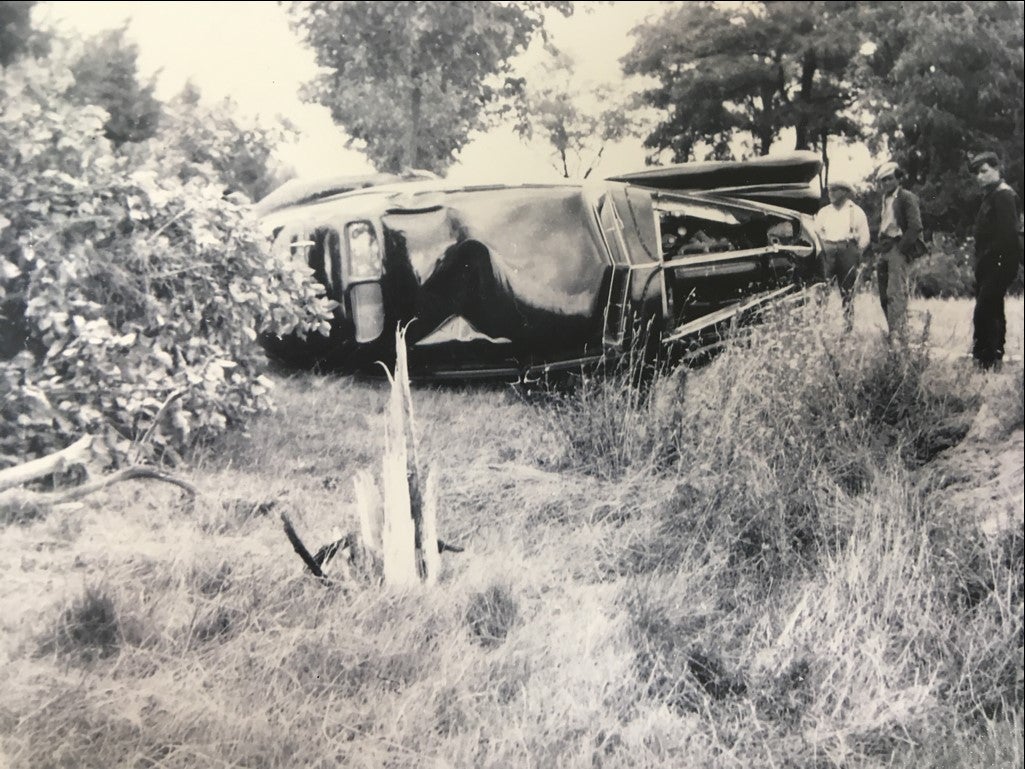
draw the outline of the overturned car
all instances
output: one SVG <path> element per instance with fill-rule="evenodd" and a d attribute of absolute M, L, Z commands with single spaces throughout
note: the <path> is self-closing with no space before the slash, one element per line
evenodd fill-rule
<path fill-rule="evenodd" d="M 295 185 L 275 191 L 256 207 L 277 248 L 308 264 L 337 305 L 330 337 L 263 337 L 269 357 L 290 365 L 359 372 L 394 359 L 395 325 L 405 325 L 411 375 L 422 378 L 535 377 L 621 356 L 642 338 L 647 352 L 671 354 L 709 343 L 726 322 L 786 296 L 819 276 L 819 245 L 806 214 L 817 211 L 819 158 L 813 153 L 745 162 L 694 163 L 655 169 L 583 185 L 456 186 L 425 174 L 413 181 L 390 176 L 354 177 L 314 186 Z"/>

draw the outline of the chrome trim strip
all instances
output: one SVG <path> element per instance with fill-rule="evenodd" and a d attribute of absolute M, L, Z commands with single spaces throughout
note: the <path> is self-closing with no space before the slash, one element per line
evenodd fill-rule
<path fill-rule="evenodd" d="M 758 296 L 747 302 L 738 303 L 701 317 L 679 327 L 670 335 L 663 339 L 663 343 L 671 343 L 709 327 L 729 319 L 747 310 L 769 301 L 793 293 L 797 288 L 793 286 L 786 287 Z"/>
<path fill-rule="evenodd" d="M 763 247 L 733 251 L 693 254 L 669 260 L 663 263 L 663 267 L 667 268 L 705 264 L 742 259 L 751 257 L 787 253 L 800 257 L 807 257 L 815 252 L 814 246 L 786 246 L 779 244 L 773 244 Z"/>

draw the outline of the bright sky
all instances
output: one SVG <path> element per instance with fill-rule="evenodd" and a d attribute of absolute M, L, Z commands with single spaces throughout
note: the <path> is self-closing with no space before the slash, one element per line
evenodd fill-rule
<path fill-rule="evenodd" d="M 333 125 L 326 108 L 299 102 L 298 88 L 316 72 L 313 56 L 290 29 L 285 8 L 275 2 L 51 2 L 36 12 L 73 35 L 87 36 L 128 22 L 128 36 L 139 45 L 141 74 L 157 76 L 157 95 L 164 99 L 176 94 L 190 77 L 208 99 L 215 100 L 231 95 L 246 112 L 268 115 L 285 115 L 302 129 L 302 141 L 282 154 L 282 160 L 300 175 L 359 173 L 373 169 L 363 155 L 345 147 L 345 134 Z M 574 59 L 582 93 L 601 83 L 622 84 L 619 60 L 634 44 L 629 30 L 649 16 L 658 14 L 663 4 L 654 2 L 579 3 L 573 17 L 552 14 L 547 26 L 553 43 Z M 526 144 L 506 125 L 474 138 L 463 150 L 447 177 L 463 183 L 554 181 L 559 179 L 543 143 Z M 639 137 L 608 146 L 593 176 L 608 176 L 644 168 L 645 153 Z M 858 181 L 871 172 L 871 160 L 865 147 L 831 152 L 831 177 Z M 516 63 L 526 73 L 542 59 L 537 45 Z M 785 151 L 793 146 L 781 141 L 775 149 Z"/>

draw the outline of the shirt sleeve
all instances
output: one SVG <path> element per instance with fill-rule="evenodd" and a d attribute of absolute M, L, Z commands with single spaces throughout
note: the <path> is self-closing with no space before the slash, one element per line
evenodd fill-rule
<path fill-rule="evenodd" d="M 868 220 L 864 210 L 859 207 L 855 207 L 852 213 L 852 229 L 860 251 L 867 249 L 871 240 L 871 235 Z"/>

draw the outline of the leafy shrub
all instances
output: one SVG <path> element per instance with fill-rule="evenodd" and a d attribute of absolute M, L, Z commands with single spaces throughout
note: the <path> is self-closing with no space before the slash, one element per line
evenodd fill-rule
<path fill-rule="evenodd" d="M 6 335 L 0 370 L 1 463 L 52 449 L 85 432 L 101 435 L 115 462 L 131 453 L 174 459 L 185 446 L 216 434 L 268 405 L 268 381 L 260 376 L 262 357 L 254 343 L 259 332 L 326 331 L 330 305 L 308 268 L 267 253 L 266 242 L 247 213 L 245 198 L 223 197 L 223 184 L 212 168 L 191 162 L 168 138 L 116 155 L 103 134 L 106 113 L 97 108 L 74 106 L 64 98 L 71 76 L 57 64 L 24 60 L 0 73 L 0 298 L 4 324 L 20 332 Z"/>
<path fill-rule="evenodd" d="M 928 253 L 912 264 L 910 274 L 914 292 L 923 298 L 947 298 L 970 297 L 974 291 L 974 274 L 972 262 L 973 250 L 972 242 L 944 233 L 934 233 Z"/>

